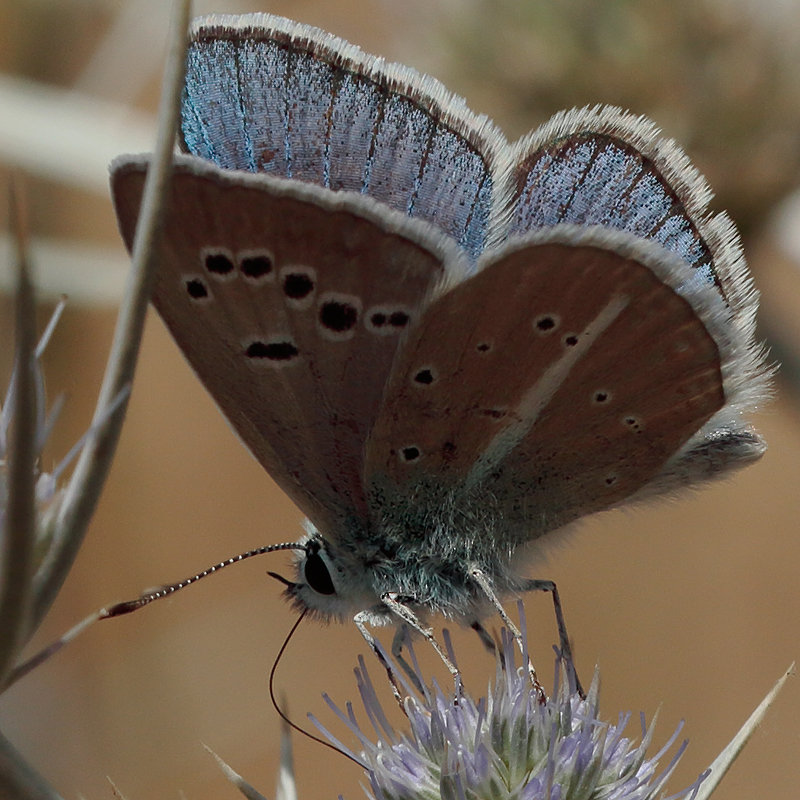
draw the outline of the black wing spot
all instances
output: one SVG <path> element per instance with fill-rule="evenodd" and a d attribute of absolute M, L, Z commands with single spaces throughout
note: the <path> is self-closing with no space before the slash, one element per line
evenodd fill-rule
<path fill-rule="evenodd" d="M 343 333 L 351 330 L 358 323 L 358 310 L 354 305 L 341 301 L 331 300 L 322 304 L 319 315 L 319 319 L 322 326 L 336 333 Z"/>
<path fill-rule="evenodd" d="M 417 460 L 421 454 L 420 450 L 414 446 L 411 446 L 400 449 L 400 455 L 401 459 L 407 463 Z"/>
<path fill-rule="evenodd" d="M 547 334 L 557 329 L 560 323 L 560 320 L 558 316 L 553 314 L 544 314 L 534 319 L 533 325 L 536 331 L 543 334 Z"/>
<path fill-rule="evenodd" d="M 389 323 L 392 327 L 401 328 L 407 326 L 410 320 L 410 315 L 404 311 L 394 311 L 389 317 Z"/>
<path fill-rule="evenodd" d="M 202 280 L 194 278 L 195 279 L 187 279 L 185 283 L 186 290 L 191 299 L 196 300 L 200 300 L 208 298 L 209 296 L 208 288 Z"/>
<path fill-rule="evenodd" d="M 418 372 L 414 377 L 414 382 L 418 384 L 425 385 L 429 385 L 433 383 L 436 379 L 433 373 L 430 369 L 423 369 Z"/>
<path fill-rule="evenodd" d="M 274 265 L 271 258 L 265 254 L 260 255 L 251 255 L 240 258 L 240 270 L 245 277 L 253 280 L 257 280 L 270 274 L 273 270 Z"/>
<path fill-rule="evenodd" d="M 283 287 L 284 294 L 289 298 L 295 300 L 301 300 L 307 297 L 314 289 L 314 280 L 306 273 L 299 272 L 297 273 L 289 273 L 284 276 Z"/>
<path fill-rule="evenodd" d="M 390 336 L 396 334 L 409 324 L 411 317 L 410 310 L 398 305 L 386 304 L 381 304 L 368 309 L 365 315 L 365 326 L 371 332 L 383 336 Z"/>
<path fill-rule="evenodd" d="M 210 253 L 206 254 L 204 262 L 205 266 L 209 273 L 216 275 L 225 276 L 231 274 L 234 270 L 234 265 L 232 260 L 226 253 Z"/>
<path fill-rule="evenodd" d="M 287 362 L 292 360 L 298 356 L 299 352 L 296 346 L 290 341 L 278 341 L 272 342 L 254 341 L 245 348 L 245 354 L 248 358 L 256 360 L 262 359 L 267 361 L 278 362 Z"/>

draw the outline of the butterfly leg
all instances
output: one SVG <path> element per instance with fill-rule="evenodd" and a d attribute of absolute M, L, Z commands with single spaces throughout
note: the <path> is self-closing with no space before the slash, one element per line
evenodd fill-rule
<path fill-rule="evenodd" d="M 381 596 L 382 602 L 396 615 L 411 628 L 419 632 L 434 649 L 450 672 L 458 692 L 461 687 L 461 679 L 459 670 L 453 663 L 434 637 L 432 629 L 426 627 L 413 611 L 402 601 L 397 592 L 388 592 Z"/>
<path fill-rule="evenodd" d="M 528 662 L 527 666 L 532 685 L 544 702 L 547 696 L 539 680 L 535 669 L 529 657 L 520 631 L 504 609 L 484 572 L 477 567 L 473 567 L 470 571 L 471 576 L 476 582 L 495 608 L 512 636 L 516 642 L 522 655 Z"/>
<path fill-rule="evenodd" d="M 416 672 L 404 657 L 402 653 L 403 646 L 407 643 L 410 633 L 408 626 L 402 622 L 396 629 L 392 644 L 392 655 L 404 671 L 414 687 L 421 695 L 425 694 L 424 689 Z"/>
<path fill-rule="evenodd" d="M 497 647 L 493 638 L 481 623 L 477 619 L 469 625 L 477 634 L 481 642 L 485 648 L 490 654 L 495 655 L 497 652 Z"/>
<path fill-rule="evenodd" d="M 397 702 L 404 714 L 403 697 L 397 682 L 392 666 L 386 660 L 374 637 L 367 628 L 366 621 L 367 616 L 366 612 L 359 612 L 353 619 L 354 623 L 364 639 L 379 661 L 386 671 L 391 686 L 392 692 Z"/>
<path fill-rule="evenodd" d="M 581 697 L 585 698 L 585 693 L 579 680 L 575 666 L 565 622 L 559 594 L 556 585 L 553 581 L 533 579 L 524 586 L 524 591 L 540 591 L 551 592 L 559 635 L 559 642 L 560 656 L 575 683 L 576 689 Z"/>

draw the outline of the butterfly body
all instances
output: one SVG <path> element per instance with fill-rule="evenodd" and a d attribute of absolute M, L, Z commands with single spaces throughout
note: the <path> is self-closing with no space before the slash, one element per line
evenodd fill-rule
<path fill-rule="evenodd" d="M 419 617 L 424 619 L 433 614 L 440 614 L 466 625 L 485 618 L 492 613 L 492 606 L 470 575 L 470 570 L 477 568 L 490 577 L 498 595 L 505 597 L 523 591 L 528 581 L 521 573 L 515 574 L 506 558 L 498 558 L 496 547 L 464 546 L 465 528 L 452 527 L 449 521 L 429 519 L 426 529 L 398 526 L 394 531 L 386 530 L 344 536 L 345 545 L 332 544 L 314 532 L 301 543 L 312 548 L 312 558 L 321 557 L 335 590 L 330 594 L 321 593 L 307 569 L 308 555 L 299 562 L 296 585 L 287 591 L 299 609 L 310 609 L 322 618 L 335 618 L 344 622 L 360 614 L 372 625 L 397 622 L 383 598 L 395 595 Z M 461 540 L 461 546 L 440 546 L 455 536 Z M 481 538 L 487 542 L 488 529 L 480 527 Z"/>
<path fill-rule="evenodd" d="M 294 581 L 287 591 L 299 606 L 339 619 L 364 614 L 375 624 L 395 620 L 389 597 L 423 617 L 436 612 L 469 624 L 495 608 L 473 575 L 478 569 L 500 598 L 525 590 L 527 565 L 544 542 L 582 516 L 714 477 L 757 459 L 766 447 L 745 416 L 766 393 L 767 379 L 753 333 L 756 302 L 732 223 L 705 210 L 708 191 L 685 157 L 648 122 L 608 107 L 566 112 L 514 145 L 434 81 L 368 56 L 322 32 L 267 15 L 201 18 L 193 28 L 183 112 L 183 154 L 176 157 L 153 302 L 193 368 L 246 446 L 311 520 Z M 132 243 L 148 158 L 124 156 L 112 166 L 114 198 L 123 238 Z"/>

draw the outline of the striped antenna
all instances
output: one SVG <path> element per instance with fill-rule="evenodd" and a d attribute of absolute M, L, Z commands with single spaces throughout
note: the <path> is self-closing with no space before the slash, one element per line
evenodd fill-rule
<path fill-rule="evenodd" d="M 146 592 L 136 599 L 115 604 L 101 611 L 100 619 L 116 617 L 130 613 L 167 596 L 231 565 L 252 557 L 268 553 L 284 550 L 306 550 L 306 546 L 298 542 L 291 542 L 265 546 L 251 550 L 218 563 L 189 578 L 173 584 L 162 586 L 154 590 Z"/>

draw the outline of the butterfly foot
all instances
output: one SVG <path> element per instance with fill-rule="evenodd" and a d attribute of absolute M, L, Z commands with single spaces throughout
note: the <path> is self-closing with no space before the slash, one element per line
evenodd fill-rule
<path fill-rule="evenodd" d="M 541 701 L 546 702 L 546 694 L 539 680 L 535 669 L 528 655 L 527 648 L 519 629 L 509 616 L 499 600 L 486 574 L 476 566 L 470 570 L 470 575 L 476 582 L 497 611 L 506 627 L 516 642 L 523 658 L 527 660 L 527 667 L 532 685 L 539 695 Z"/>
<path fill-rule="evenodd" d="M 387 592 L 381 596 L 381 601 L 409 627 L 419 632 L 435 650 L 451 674 L 457 689 L 461 686 L 460 672 L 436 640 L 431 628 L 426 627 L 420 619 L 407 604 L 408 599 L 395 592 Z"/>
<path fill-rule="evenodd" d="M 402 654 L 403 647 L 408 642 L 410 633 L 408 626 L 404 623 L 399 625 L 396 629 L 392 644 L 392 656 L 403 670 L 413 686 L 420 694 L 424 696 L 425 692 L 421 679 L 416 670 L 408 662 Z"/>
<path fill-rule="evenodd" d="M 364 639 L 380 663 L 386 671 L 393 695 L 403 713 L 406 713 L 404 706 L 403 697 L 392 666 L 386 659 L 374 636 L 370 632 L 367 627 L 366 622 L 367 616 L 365 612 L 360 612 L 354 616 L 354 623 Z"/>
<path fill-rule="evenodd" d="M 470 624 L 471 629 L 475 631 L 484 647 L 491 655 L 496 655 L 498 651 L 498 646 L 494 639 L 491 635 L 481 623 L 480 621 L 476 620 Z"/>
<path fill-rule="evenodd" d="M 578 693 L 583 700 L 587 697 L 578 676 L 571 648 L 570 640 L 567 631 L 560 599 L 557 587 L 554 581 L 533 579 L 525 585 L 524 591 L 545 591 L 551 593 L 553 601 L 559 636 L 559 656 L 567 669 L 570 682 L 574 684 Z"/>

